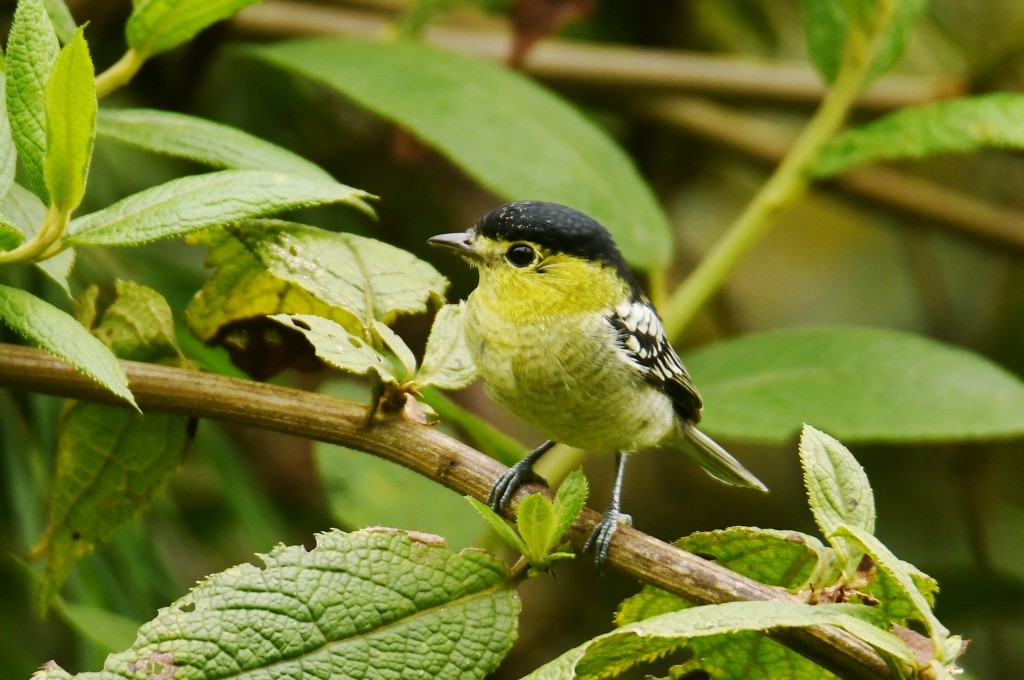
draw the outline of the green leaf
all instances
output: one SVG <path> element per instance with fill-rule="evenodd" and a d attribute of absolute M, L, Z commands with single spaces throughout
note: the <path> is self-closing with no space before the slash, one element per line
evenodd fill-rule
<path fill-rule="evenodd" d="M 588 484 L 582 469 L 576 468 L 562 482 L 557 490 L 553 506 L 555 517 L 553 532 L 556 540 L 562 539 L 579 516 L 585 506 L 589 490 Z"/>
<path fill-rule="evenodd" d="M 484 524 L 465 504 L 459 494 L 417 473 L 372 455 L 345 447 L 316 442 L 313 449 L 316 467 L 325 492 L 332 520 L 341 526 L 354 529 L 370 526 L 386 526 L 444 535 L 449 544 L 460 548 L 475 545 L 486 530 Z M 330 388 L 325 392 L 332 393 L 338 391 Z"/>
<path fill-rule="evenodd" d="M 49 523 L 45 535 L 34 552 L 48 556 L 40 598 L 45 608 L 56 594 L 76 561 L 92 551 L 95 545 L 107 541 L 115 529 L 132 519 L 151 502 L 169 477 L 179 466 L 186 441 L 187 419 L 183 416 L 164 414 L 143 415 L 129 410 L 87 402 L 77 402 L 65 410 L 58 439 L 58 452 Z"/>
<path fill-rule="evenodd" d="M 1019 122 L 1024 118 L 1024 95 L 1013 93 L 996 93 L 913 107 L 907 107 L 866 125 L 843 132 L 827 142 L 820 150 L 812 171 L 814 176 L 821 178 L 837 175 L 854 167 L 874 162 L 905 159 L 916 159 L 938 154 L 972 152 L 983 148 L 1024 149 L 1024 130 Z"/>
<path fill-rule="evenodd" d="M 551 501 L 541 494 L 531 494 L 518 506 L 516 521 L 518 533 L 522 537 L 527 549 L 524 555 L 531 564 L 538 566 L 552 549 L 559 536 L 555 534 L 555 516 Z"/>
<path fill-rule="evenodd" d="M 858 57 L 863 58 L 864 43 L 876 33 L 882 33 L 869 70 L 869 79 L 873 79 L 886 73 L 902 54 L 914 23 L 924 8 L 924 0 L 894 0 L 883 2 L 872 0 L 854 0 L 850 2 L 822 2 L 818 0 L 800 0 L 809 55 L 812 63 L 827 82 L 834 80 L 854 31 L 858 34 Z"/>
<path fill-rule="evenodd" d="M 833 536 L 841 538 L 856 545 L 870 556 L 879 570 L 885 572 L 902 591 L 903 595 L 915 606 L 919 619 L 923 623 L 931 638 L 937 652 L 945 648 L 945 641 L 949 636 L 949 631 L 935 616 L 928 601 L 918 588 L 912 573 L 917 570 L 896 557 L 885 545 L 869 532 L 860 527 L 842 524 L 834 528 Z"/>
<path fill-rule="evenodd" d="M 476 549 L 453 554 L 439 537 L 376 528 L 348 534 L 336 530 L 317 536 L 317 547 L 307 552 L 302 546 L 280 546 L 262 558 L 264 567 L 244 563 L 208 578 L 143 626 L 132 648 L 107 658 L 104 671 L 78 675 L 79 680 L 127 680 L 139 677 L 138 671 L 184 680 L 209 680 L 232 677 L 362 677 L 370 667 L 382 677 L 416 677 L 458 680 L 482 678 L 495 669 L 516 638 L 519 602 L 514 590 L 507 585 L 508 571 L 495 557 Z"/>
<path fill-rule="evenodd" d="M 737 573 L 765 584 L 795 591 L 807 588 L 819 589 L 834 584 L 837 574 L 832 567 L 834 556 L 817 538 L 797 532 L 745 527 L 733 527 L 728 529 L 708 532 L 697 532 L 674 542 L 677 547 L 714 562 Z M 641 592 L 623 602 L 616 615 L 616 624 L 620 626 L 671 611 L 694 606 L 675 595 L 651 586 L 645 586 Z"/>
<path fill-rule="evenodd" d="M 254 4 L 259 0 L 146 0 L 136 4 L 126 26 L 125 32 L 129 46 L 143 58 L 171 49 L 190 40 L 200 31 L 216 22 L 229 17 L 248 5 Z"/>
<path fill-rule="evenodd" d="M 900 638 L 856 617 L 868 614 L 867 608 L 854 605 L 809 605 L 792 603 L 753 601 L 695 607 L 652 617 L 594 638 L 525 676 L 524 680 L 562 680 L 569 677 L 589 678 L 608 677 L 623 671 L 643 661 L 652 660 L 681 647 L 691 640 L 713 636 L 727 636 L 743 631 L 760 631 L 783 628 L 801 628 L 819 625 L 831 625 L 846 630 L 911 668 L 915 665 L 913 655 Z M 778 668 L 776 674 L 767 677 L 787 677 L 785 668 Z M 769 673 L 774 669 L 764 668 Z"/>
<path fill-rule="evenodd" d="M 157 292 L 145 286 L 129 281 L 117 280 L 115 284 L 116 300 L 103 312 L 101 323 L 91 331 L 121 359 L 151 363 L 180 363 L 183 357 L 177 342 L 173 315 L 165 299 Z"/>
<path fill-rule="evenodd" d="M 332 177 L 317 165 L 287 150 L 233 127 L 183 114 L 151 109 L 100 110 L 96 130 L 101 136 L 157 153 L 187 159 L 218 168 L 271 170 L 313 180 L 333 181 Z"/>
<path fill-rule="evenodd" d="M 21 235 L 17 239 L 17 244 L 34 235 L 43 223 L 47 210 L 37 196 L 27 189 L 17 184 L 11 184 L 0 209 L 0 215 L 10 220 L 9 225 L 18 229 Z M 63 289 L 70 298 L 71 294 L 67 279 L 74 263 L 75 253 L 73 249 L 68 248 L 47 259 L 33 264 L 38 267 Z"/>
<path fill-rule="evenodd" d="M 41 595 L 44 608 L 49 605 L 66 578 L 74 562 L 90 552 L 96 544 L 107 541 L 114 531 L 147 507 L 179 465 L 187 439 L 188 417 L 169 414 L 142 414 L 122 408 L 78 401 L 65 409 L 58 437 L 58 453 L 48 527 L 35 552 L 48 554 Z M 181 354 L 175 341 L 173 315 L 165 300 L 157 292 L 132 282 L 117 282 L 117 297 L 101 314 L 94 308 L 98 290 L 94 287 L 82 298 L 85 306 L 79 313 L 89 326 L 100 318 L 92 333 L 123 359 L 181 363 Z"/>
<path fill-rule="evenodd" d="M 216 269 L 186 309 L 186 320 L 193 333 L 206 343 L 215 342 L 224 331 L 242 322 L 265 318 L 268 314 L 281 313 L 289 314 L 300 313 L 329 318 L 358 332 L 359 326 L 349 313 L 335 308 L 313 297 L 303 289 L 271 274 L 243 243 L 224 231 L 213 231 L 191 237 L 193 242 L 207 243 L 211 249 L 206 264 Z"/>
<path fill-rule="evenodd" d="M 438 311 L 428 338 L 421 367 L 416 377 L 416 382 L 420 385 L 432 385 L 441 389 L 456 390 L 466 387 L 476 379 L 476 368 L 467 346 L 463 330 L 464 318 L 464 303 L 446 305 Z"/>
<path fill-rule="evenodd" d="M 506 543 L 519 553 L 523 555 L 527 553 L 528 549 L 522 538 L 516 532 L 507 521 L 487 505 L 484 504 L 472 497 L 466 496 L 465 498 L 478 513 Z"/>
<path fill-rule="evenodd" d="M 1020 437 L 1024 432 L 1024 385 L 1018 378 L 986 359 L 962 349 L 904 332 L 865 328 L 818 328 L 761 333 L 729 341 L 689 355 L 686 362 L 707 404 L 701 426 L 713 435 L 762 442 L 785 443 L 806 421 L 846 442 L 936 442 Z"/>
<path fill-rule="evenodd" d="M 76 244 L 101 245 L 131 245 L 195 232 L 295 208 L 335 203 L 342 203 L 373 213 L 364 201 L 370 194 L 339 184 L 310 180 L 280 173 L 249 170 L 227 170 L 208 174 L 180 178 L 132 195 L 104 209 L 75 219 L 69 225 L 67 241 Z"/>
<path fill-rule="evenodd" d="M 299 286 L 324 303 L 350 312 L 364 329 L 372 329 L 374 320 L 390 323 L 400 314 L 426 312 L 430 299 L 442 299 L 448 281 L 430 265 L 404 250 L 378 240 L 347 233 L 336 233 L 304 225 L 276 220 L 258 220 L 230 230 L 270 272 L 279 278 Z"/>
<path fill-rule="evenodd" d="M 46 11 L 53 25 L 57 36 L 62 44 L 66 44 L 72 41 L 77 29 L 77 26 L 71 13 L 64 0 L 43 0 Z"/>
<path fill-rule="evenodd" d="M 58 55 L 60 48 L 52 23 L 41 0 L 21 0 L 17 5 L 7 44 L 7 80 L 6 97 L 12 128 L 12 134 L 29 186 L 36 195 L 48 202 L 48 195 L 44 175 L 44 159 L 46 154 L 47 138 L 44 105 L 44 89 Z"/>
<path fill-rule="evenodd" d="M 403 381 L 414 375 L 416 371 L 416 360 L 412 351 L 401 337 L 397 335 L 394 331 L 382 322 L 378 320 L 373 320 L 373 329 L 376 334 L 384 344 L 395 356 L 398 360 L 403 370 Z"/>
<path fill-rule="evenodd" d="M 63 212 L 69 213 L 78 207 L 84 195 L 86 180 L 91 159 L 95 130 L 97 104 L 93 66 L 82 28 L 76 32 L 72 40 L 61 50 L 45 88 L 45 111 L 47 134 L 46 155 L 44 161 L 44 176 L 51 204 Z"/>
<path fill-rule="evenodd" d="M 6 89 L 7 89 L 7 79 L 0 74 L 0 203 L 6 200 L 9 191 L 14 182 L 17 165 L 17 150 L 12 135 L 11 124 L 8 112 Z"/>
<path fill-rule="evenodd" d="M 349 373 L 360 375 L 375 373 L 385 382 L 398 384 L 398 378 L 387 359 L 363 339 L 353 334 L 336 322 L 316 316 L 301 314 L 277 314 L 268 317 L 287 327 L 302 332 L 315 349 L 317 356 L 336 368 Z"/>
<path fill-rule="evenodd" d="M 832 537 L 839 525 L 853 525 L 870 534 L 874 533 L 875 519 L 874 496 L 865 472 L 850 452 L 838 440 L 806 424 L 801 434 L 799 450 L 805 485 L 813 515 L 824 536 Z M 841 567 L 849 579 L 854 577 L 863 552 L 840 539 L 832 543 L 841 559 Z"/>
<path fill-rule="evenodd" d="M 133 406 L 135 402 L 128 388 L 127 378 L 113 354 L 71 316 L 25 291 L 0 285 L 0 319 L 33 344 L 69 362 L 72 366 Z"/>
<path fill-rule="evenodd" d="M 664 266 L 672 256 L 671 235 L 665 215 L 628 157 L 596 127 L 565 102 L 518 73 L 496 65 L 411 42 L 376 43 L 353 40 L 317 39 L 282 43 L 250 50 L 259 58 L 333 88 L 369 110 L 402 126 L 442 153 L 483 186 L 506 200 L 535 199 L 564 203 L 588 213 L 611 231 L 627 260 L 641 270 Z"/>

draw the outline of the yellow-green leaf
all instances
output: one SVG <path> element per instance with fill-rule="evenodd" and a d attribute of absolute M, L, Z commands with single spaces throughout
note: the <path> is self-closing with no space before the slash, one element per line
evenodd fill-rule
<path fill-rule="evenodd" d="M 397 383 L 398 379 L 392 366 L 385 357 L 362 338 L 351 333 L 338 323 L 317 316 L 298 314 L 279 314 L 268 317 L 286 327 L 303 333 L 313 346 L 318 356 L 329 364 L 345 372 L 361 375 L 376 373 L 384 382 Z"/>
<path fill-rule="evenodd" d="M 230 16 L 246 6 L 253 4 L 259 0 L 145 0 L 135 4 L 134 10 L 126 26 L 125 32 L 128 43 L 143 58 L 171 49 L 191 39 L 200 31 L 214 23 Z"/>
<path fill-rule="evenodd" d="M 78 206 L 84 194 L 94 141 L 97 104 L 93 66 L 82 28 L 78 30 L 71 41 L 61 50 L 45 88 L 45 113 L 47 133 L 46 155 L 44 161 L 44 174 L 51 204 L 67 214 Z"/>
<path fill-rule="evenodd" d="M 389 324 L 398 314 L 425 312 L 431 299 L 442 299 L 448 281 L 430 265 L 408 252 L 381 241 L 348 233 L 336 233 L 304 225 L 276 220 L 253 220 L 230 230 L 269 271 L 279 278 L 299 286 L 324 303 L 351 313 L 366 330 L 372 328 L 375 319 Z"/>
<path fill-rule="evenodd" d="M 416 377 L 417 383 L 424 386 L 429 385 L 448 390 L 462 389 L 472 383 L 476 376 L 476 368 L 467 346 L 463 330 L 464 316 L 464 303 L 446 305 L 437 313 L 427 342 L 421 367 Z"/>

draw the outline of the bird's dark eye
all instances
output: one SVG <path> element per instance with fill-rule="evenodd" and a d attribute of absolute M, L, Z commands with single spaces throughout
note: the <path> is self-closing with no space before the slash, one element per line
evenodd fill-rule
<path fill-rule="evenodd" d="M 513 265 L 517 267 L 526 267 L 534 262 L 536 254 L 533 248 L 527 245 L 521 244 L 510 247 L 506 253 L 506 259 Z"/>

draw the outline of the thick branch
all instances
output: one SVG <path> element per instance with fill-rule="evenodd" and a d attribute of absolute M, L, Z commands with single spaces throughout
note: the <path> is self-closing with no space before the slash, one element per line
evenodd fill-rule
<path fill-rule="evenodd" d="M 134 396 L 142 411 L 179 413 L 248 425 L 360 449 L 407 467 L 462 494 L 484 500 L 493 480 L 506 469 L 499 462 L 431 428 L 401 417 L 381 418 L 367 429 L 363 423 L 367 408 L 363 405 L 305 391 L 176 368 L 122 361 Z M 727 569 L 683 551 L 624 525 L 615 535 L 607 564 L 646 584 L 654 585 L 691 601 L 710 604 L 741 600 L 793 601 L 787 593 L 735 574 Z M 0 344 L 0 386 L 118 405 L 116 397 L 57 358 L 34 348 Z M 776 633 L 775 638 L 843 678 L 880 680 L 894 677 L 879 654 L 855 637 L 832 627 Z M 580 551 L 600 515 L 587 509 L 571 530 L 572 544 Z M 534 484 L 519 492 L 512 506 L 528 494 L 546 490 Z"/>

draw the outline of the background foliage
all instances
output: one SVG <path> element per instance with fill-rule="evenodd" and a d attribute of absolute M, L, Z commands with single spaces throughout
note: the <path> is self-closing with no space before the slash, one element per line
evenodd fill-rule
<path fill-rule="evenodd" d="M 454 281 L 453 300 L 471 291 L 472 275 L 449 258 L 426 252 L 425 237 L 464 228 L 499 201 L 489 190 L 550 198 L 600 185 L 601 191 L 575 200 L 601 205 L 632 263 L 651 273 L 653 296 L 661 302 L 735 219 L 807 117 L 820 91 L 809 61 L 799 10 L 817 3 L 743 1 L 643 2 L 603 0 L 561 28 L 562 36 L 597 42 L 597 52 L 524 62 L 554 92 L 578 105 L 594 129 L 545 113 L 557 135 L 522 128 L 521 110 L 548 112 L 549 101 L 488 63 L 452 56 L 431 63 L 442 79 L 450 70 L 479 69 L 478 87 L 471 92 L 418 92 L 402 81 L 403 64 L 424 59 L 416 45 L 390 50 L 373 43 L 276 45 L 330 25 L 347 34 L 365 33 L 355 19 L 396 19 L 400 30 L 414 33 L 424 16 L 460 30 L 436 35 L 441 43 L 465 49 L 467 33 L 494 47 L 506 26 L 501 3 L 420 3 L 401 20 L 402 2 L 292 3 L 275 20 L 252 10 L 148 61 L 128 86 L 104 102 L 84 198 L 75 175 L 44 164 L 23 169 L 27 184 L 86 215 L 136 192 L 200 169 L 197 163 L 249 168 L 246 182 L 273 192 L 258 145 L 247 139 L 255 165 L 223 157 L 224 129 L 188 129 L 197 148 L 176 158 L 150 153 L 113 106 L 188 113 L 239 128 L 312 160 L 339 181 L 381 197 L 378 224 L 343 206 L 308 208 L 291 213 L 300 222 L 382 239 L 429 260 Z M 707 423 L 773 490 L 765 499 L 710 483 L 670 451 L 635 457 L 624 494 L 637 526 L 664 539 L 741 524 L 814 532 L 794 452 L 797 429 L 778 429 L 771 409 L 786 409 L 785 363 L 811 335 L 824 373 L 815 393 L 799 395 L 822 409 L 812 422 L 853 447 L 874 487 L 880 539 L 941 583 L 936 612 L 945 624 L 973 641 L 965 664 L 973 677 L 997 677 L 1024 666 L 1024 504 L 1020 410 L 983 409 L 970 417 L 1008 440 L 956 443 L 970 433 L 941 431 L 940 419 L 910 422 L 922 409 L 899 410 L 921 392 L 935 397 L 937 410 L 971 407 L 1001 394 L 1012 405 L 1023 369 L 1022 160 L 1012 152 L 978 149 L 1013 129 L 1019 105 L 1000 94 L 920 114 L 921 138 L 886 137 L 889 120 L 837 139 L 823 151 L 816 171 L 827 177 L 861 161 L 860 153 L 915 157 L 938 150 L 974 152 L 870 167 L 811 190 L 747 256 L 676 344 L 708 400 Z M 177 473 L 147 512 L 73 567 L 64 597 L 45 618 L 32 617 L 34 580 L 19 559 L 43 538 L 56 456 L 55 421 L 89 419 L 89 407 L 64 413 L 54 397 L 0 392 L 4 581 L 18 586 L 0 592 L 0 658 L 10 677 L 27 677 L 42 660 L 56 658 L 70 671 L 98 668 L 109 651 L 127 646 L 136 627 L 203 577 L 283 544 L 312 544 L 315 531 L 382 523 L 445 533 L 458 548 L 483 534 L 483 524 L 468 506 L 406 522 L 382 513 L 416 492 L 403 484 L 354 497 L 346 487 L 343 458 L 327 446 L 203 421 Z M 1020 40 L 1024 11 L 1010 0 L 981 3 L 931 0 L 913 29 L 892 38 L 907 45 L 889 80 L 880 79 L 854 112 L 853 123 L 868 122 L 890 109 L 952 94 L 1018 90 L 1024 73 Z M 150 286 L 169 301 L 167 359 L 183 356 L 220 372 L 236 372 L 225 351 L 205 348 L 186 325 L 185 311 L 207 277 L 205 248 L 171 239 L 122 250 L 94 247 L 88 221 L 72 230 L 81 245 L 68 285 L 77 298 L 96 283 L 104 311 L 119 278 Z M 597 582 L 587 559 L 558 566 L 559 578 L 526 581 L 519 642 L 497 674 L 515 678 L 609 628 L 616 604 L 637 588 L 613 572 Z M 68 2 L 85 33 L 98 72 L 119 58 L 127 45 L 155 54 L 180 43 L 173 23 L 156 33 L 141 20 L 124 29 L 131 2 Z M 587 65 L 649 49 L 690 50 L 722 60 L 692 65 L 698 77 L 652 82 L 649 63 L 596 74 Z M 469 106 L 449 119 L 487 109 L 501 152 L 480 157 L 483 143 L 455 124 L 429 119 L 430 106 L 416 106 L 430 97 Z M 47 272 L 5 267 L 0 282 L 67 308 L 66 295 Z M 873 371 L 874 387 L 902 373 L 923 375 L 919 392 L 876 389 L 835 405 L 828 397 Z M 272 156 L 272 162 L 306 180 L 279 193 L 282 205 L 304 190 L 310 204 L 323 195 L 323 176 L 316 166 Z M 473 389 L 457 399 L 528 443 L 535 437 Z M 598 128 L 627 150 L 647 184 L 616 175 Z M 739 411 L 746 379 L 762 373 L 776 399 L 753 412 Z M 211 244 L 214 277 L 232 277 L 238 242 Z M 421 357 L 429 328 L 421 317 L 408 317 L 397 326 Z M 836 325 L 880 327 L 853 357 Z M 611 466 L 602 458 L 586 466 L 595 499 L 604 496 Z M 564 163 L 596 177 L 578 186 L 547 171 Z M 544 19 L 517 15 L 521 41 L 547 28 Z M 322 74 L 324 51 L 342 50 L 347 71 Z M 365 385 L 335 380 L 324 389 L 365 400 Z M 374 99 L 380 73 L 392 74 L 394 102 Z M 941 403 L 945 385 L 978 393 L 968 402 Z M 810 37 L 815 66 L 831 77 L 836 69 Z M 289 372 L 279 379 L 312 388 L 324 377 Z M 246 2 L 215 3 L 226 16 Z M 156 111 L 147 122 L 182 123 Z M 892 356 L 914 356 L 914 372 Z M 268 12 L 285 4 L 267 1 L 254 9 Z M 794 80 L 783 78 L 782 64 L 795 66 Z M 752 59 L 774 71 L 750 73 Z M 56 22 L 63 43 L 75 33 Z M 762 330 L 773 334 L 723 343 Z M 85 66 L 67 57 L 64 71 Z"/>

